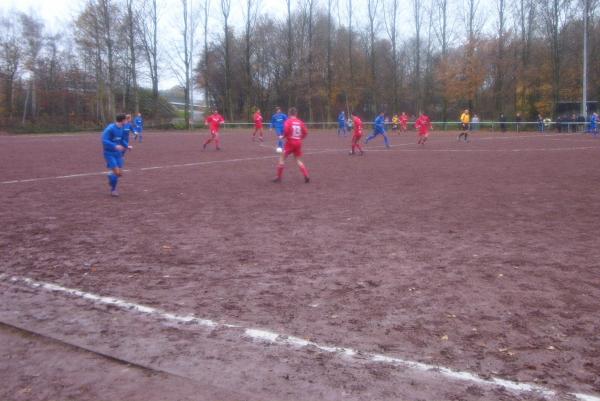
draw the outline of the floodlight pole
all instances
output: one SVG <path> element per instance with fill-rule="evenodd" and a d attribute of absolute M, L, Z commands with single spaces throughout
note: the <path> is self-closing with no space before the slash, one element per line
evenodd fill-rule
<path fill-rule="evenodd" d="M 583 32 L 583 58 L 582 91 L 582 97 L 581 114 L 587 119 L 587 75 L 588 53 L 587 49 L 588 45 L 588 39 L 587 30 L 589 9 L 589 0 L 583 0 L 584 1 Z"/>

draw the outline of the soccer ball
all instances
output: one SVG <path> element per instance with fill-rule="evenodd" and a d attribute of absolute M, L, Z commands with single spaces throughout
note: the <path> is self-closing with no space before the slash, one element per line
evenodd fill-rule
<path fill-rule="evenodd" d="M 277 153 L 282 153 L 283 151 L 284 150 L 280 147 L 279 146 L 276 150 Z"/>

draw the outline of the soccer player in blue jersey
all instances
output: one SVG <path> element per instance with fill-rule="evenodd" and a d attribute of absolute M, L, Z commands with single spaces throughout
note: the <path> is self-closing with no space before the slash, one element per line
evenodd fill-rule
<path fill-rule="evenodd" d="M 111 196 L 119 196 L 116 188 L 117 188 L 118 181 L 122 174 L 122 170 L 124 163 L 123 155 L 126 150 L 131 148 L 124 137 L 124 131 L 123 127 L 126 122 L 126 114 L 118 114 L 115 119 L 115 122 L 108 125 L 103 132 L 102 136 L 103 152 L 109 171 L 108 176 L 108 180 L 111 191 Z"/>
<path fill-rule="evenodd" d="M 337 119 L 338 123 L 338 127 L 337 134 L 345 137 L 347 134 L 347 124 L 346 120 L 345 113 L 344 111 L 341 111 Z"/>
<path fill-rule="evenodd" d="M 288 117 L 286 114 L 282 113 L 280 107 L 276 107 L 276 113 L 272 115 L 271 121 L 271 125 L 270 130 L 275 129 L 275 132 L 278 138 L 277 145 L 277 152 L 280 153 L 283 151 L 284 124 Z"/>
<path fill-rule="evenodd" d="M 384 138 L 385 147 L 389 149 L 390 147 L 389 140 L 386 134 L 385 122 L 384 113 L 381 111 L 374 121 L 374 128 L 372 133 L 366 138 L 365 143 L 366 144 L 377 136 L 381 134 Z"/>
<path fill-rule="evenodd" d="M 139 140 L 140 144 L 142 141 L 143 123 L 143 119 L 141 113 L 138 112 L 137 115 L 134 120 L 134 130 L 133 128 L 134 134 L 134 139 L 137 140 L 139 135 Z"/>
<path fill-rule="evenodd" d="M 123 141 L 128 144 L 129 144 L 130 138 L 130 134 L 134 134 L 135 133 L 135 129 L 132 123 L 132 118 L 131 114 L 126 114 L 126 118 L 124 123 L 123 126 Z M 125 154 L 126 150 L 122 153 Z"/>
<path fill-rule="evenodd" d="M 588 130 L 593 136 L 597 136 L 598 134 L 598 115 L 595 111 L 591 116 Z"/>

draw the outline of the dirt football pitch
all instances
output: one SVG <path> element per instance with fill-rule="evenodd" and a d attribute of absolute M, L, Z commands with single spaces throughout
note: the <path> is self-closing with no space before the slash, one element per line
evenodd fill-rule
<path fill-rule="evenodd" d="M 267 132 L 265 144 L 252 142 L 250 131 L 223 129 L 221 151 L 201 148 L 206 132 L 148 132 L 127 156 L 118 199 L 109 194 L 99 134 L 0 136 L 0 400 L 256 401 L 309 400 L 431 401 L 442 400 L 600 400 L 600 140 L 581 134 L 534 133 L 474 133 L 469 143 L 456 142 L 456 132 L 433 132 L 425 147 L 416 146 L 416 133 L 390 134 L 392 149 L 384 149 L 381 137 L 365 146 L 365 156 L 348 156 L 350 138 L 338 138 L 333 130 L 312 130 L 303 145 L 311 182 L 307 185 L 290 157 L 281 184 L 272 183 L 277 166 L 274 135 Z"/>

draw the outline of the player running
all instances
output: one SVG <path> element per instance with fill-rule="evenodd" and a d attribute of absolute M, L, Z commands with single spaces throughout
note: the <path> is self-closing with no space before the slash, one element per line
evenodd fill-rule
<path fill-rule="evenodd" d="M 141 113 L 138 112 L 137 115 L 134 120 L 134 128 L 133 126 L 134 139 L 136 142 L 139 136 L 139 140 L 140 144 L 142 141 L 143 123 L 143 119 Z"/>
<path fill-rule="evenodd" d="M 366 144 L 377 136 L 381 134 L 384 138 L 385 147 L 388 149 L 390 148 L 389 140 L 386 134 L 384 112 L 380 112 L 378 116 L 374 121 L 374 129 L 372 133 L 366 138 L 365 144 Z"/>
<path fill-rule="evenodd" d="M 122 174 L 122 169 L 124 165 L 124 160 L 123 156 L 126 150 L 132 148 L 124 136 L 124 132 L 123 127 L 127 118 L 125 114 L 118 114 L 115 119 L 115 122 L 108 125 L 102 133 L 103 154 L 109 170 L 108 175 L 108 181 L 111 192 L 111 196 L 115 197 L 119 196 L 117 189 L 118 181 Z"/>
<path fill-rule="evenodd" d="M 275 129 L 275 132 L 278 138 L 277 143 L 277 152 L 279 153 L 283 152 L 284 124 L 288 117 L 286 114 L 282 113 L 280 107 L 276 107 L 276 113 L 272 115 L 271 121 L 271 125 L 270 130 Z"/>
<path fill-rule="evenodd" d="M 464 135 L 464 141 L 468 143 L 468 133 L 470 129 L 470 114 L 468 109 L 465 109 L 463 113 L 462 113 L 460 117 L 461 125 L 461 133 L 458 135 L 457 140 L 460 140 Z"/>
<path fill-rule="evenodd" d="M 337 118 L 338 124 L 338 126 L 337 133 L 339 137 L 340 135 L 344 137 L 347 135 L 347 128 L 345 112 L 341 111 Z"/>
<path fill-rule="evenodd" d="M 408 127 L 408 119 L 409 121 L 408 115 L 404 112 L 402 112 L 399 118 L 401 130 L 402 132 L 406 132 Z"/>
<path fill-rule="evenodd" d="M 220 146 L 220 142 L 219 131 L 220 127 L 225 121 L 223 117 L 218 113 L 218 110 L 214 109 L 212 115 L 208 116 L 205 120 L 205 124 L 209 126 L 210 132 L 210 137 L 204 142 L 203 146 L 203 150 L 206 150 L 207 145 L 214 141 L 215 142 L 216 150 L 219 151 L 221 150 Z"/>
<path fill-rule="evenodd" d="M 362 148 L 360 142 L 362 135 L 362 121 L 353 111 L 351 114 L 351 119 L 353 123 L 354 133 L 352 139 L 352 145 L 351 150 L 349 154 L 354 155 L 357 148 L 361 157 L 364 153 Z"/>
<path fill-rule="evenodd" d="M 257 133 L 259 134 L 259 141 L 262 142 L 264 141 L 263 134 L 263 118 L 261 114 L 260 109 L 257 108 L 255 114 L 254 112 L 253 119 L 255 128 L 253 133 L 252 140 L 255 141 Z"/>
<path fill-rule="evenodd" d="M 418 143 L 420 145 L 424 145 L 428 138 L 429 134 L 429 130 L 433 130 L 430 118 L 424 113 L 420 111 L 420 116 L 415 122 L 415 127 L 418 132 L 418 138 L 419 136 Z"/>
<path fill-rule="evenodd" d="M 305 183 L 309 183 L 310 180 L 307 168 L 302 161 L 302 142 L 308 133 L 305 125 L 303 121 L 297 118 L 297 110 L 293 107 L 289 109 L 289 118 L 285 121 L 283 135 L 286 139 L 285 148 L 283 152 L 280 156 L 279 162 L 277 168 L 277 177 L 272 181 L 277 183 L 281 182 L 286 158 L 289 154 L 294 154 L 295 159 L 298 166 L 304 177 Z"/>

